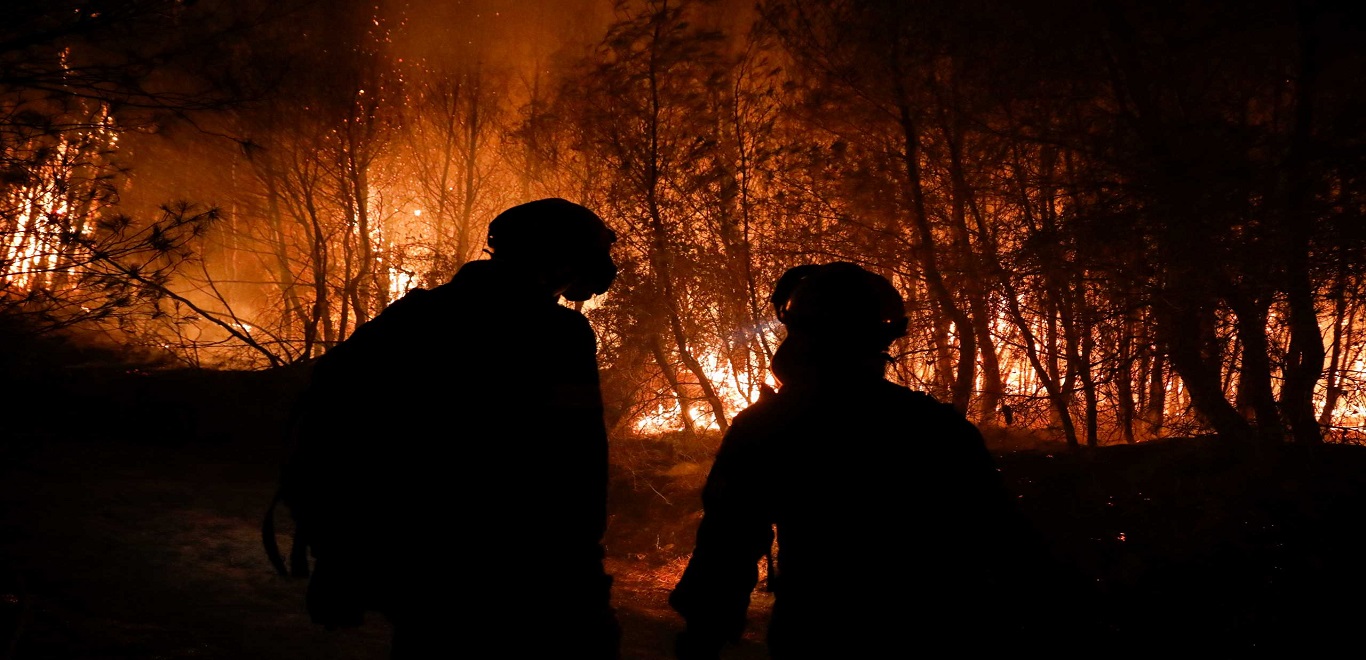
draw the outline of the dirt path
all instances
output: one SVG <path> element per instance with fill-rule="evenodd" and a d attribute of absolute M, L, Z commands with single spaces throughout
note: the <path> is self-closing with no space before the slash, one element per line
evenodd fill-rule
<path fill-rule="evenodd" d="M 85 442 L 47 443 L 0 470 L 0 571 L 22 578 L 22 595 L 0 601 L 0 630 L 7 631 L 22 610 L 23 619 L 14 657 L 49 660 L 135 658 L 290 659 L 381 659 L 387 656 L 389 630 L 379 616 L 360 629 L 330 633 L 311 625 L 303 612 L 303 581 L 276 577 L 261 553 L 258 533 L 259 517 L 273 490 L 277 457 L 267 448 L 201 443 L 172 447 L 92 439 Z M 625 631 L 624 659 L 668 658 L 673 635 L 681 624 L 666 605 L 667 586 L 659 574 L 643 569 L 639 561 L 611 560 L 608 569 L 616 576 L 615 599 Z M 759 630 L 727 655 L 731 658 L 765 658 Z M 18 591 L 7 576 L 0 591 Z"/>

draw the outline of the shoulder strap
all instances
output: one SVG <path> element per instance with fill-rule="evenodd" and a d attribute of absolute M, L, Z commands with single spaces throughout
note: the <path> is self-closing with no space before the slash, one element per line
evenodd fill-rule
<path fill-rule="evenodd" d="M 275 520 L 276 512 L 282 503 L 288 508 L 289 487 L 297 487 L 290 478 L 292 466 L 288 464 L 283 467 L 276 491 L 263 517 L 261 528 L 261 536 L 263 548 L 270 563 L 280 576 L 308 577 L 310 572 L 308 561 L 308 540 L 298 519 L 290 512 L 294 523 L 288 566 L 280 552 Z M 310 386 L 302 395 L 291 411 L 287 424 L 287 434 L 290 440 L 290 455 L 287 460 L 292 462 L 300 449 L 299 442 L 300 428 L 311 400 L 315 395 Z"/>
<path fill-rule="evenodd" d="M 275 513 L 284 498 L 284 488 L 280 487 L 277 491 L 263 518 L 261 529 L 261 536 L 265 552 L 269 561 L 280 576 L 308 577 L 310 573 L 307 554 L 308 548 L 307 537 L 296 519 L 291 539 L 291 547 L 287 566 L 279 548 L 275 520 Z"/>
<path fill-rule="evenodd" d="M 265 552 L 269 561 L 279 575 L 288 577 L 290 573 L 280 553 L 276 536 L 275 521 L 275 511 L 283 497 L 283 489 L 278 489 L 263 518 L 261 529 L 261 536 Z"/>

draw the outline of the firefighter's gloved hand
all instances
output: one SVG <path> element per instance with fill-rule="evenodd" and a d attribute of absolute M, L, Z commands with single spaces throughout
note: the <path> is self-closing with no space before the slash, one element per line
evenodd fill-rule
<path fill-rule="evenodd" d="M 720 652 L 725 643 L 724 637 L 716 635 L 704 634 L 694 630 L 688 630 L 678 634 L 675 639 L 675 655 L 680 660 L 719 660 Z"/>
<path fill-rule="evenodd" d="M 351 572 L 319 559 L 309 582 L 306 599 L 307 608 L 313 622 L 324 626 L 329 630 L 362 626 L 365 604 L 359 580 Z"/>

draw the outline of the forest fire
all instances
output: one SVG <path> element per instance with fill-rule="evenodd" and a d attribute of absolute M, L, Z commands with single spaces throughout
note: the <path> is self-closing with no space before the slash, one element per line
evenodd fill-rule
<path fill-rule="evenodd" d="M 341 539 L 361 546 L 330 556 L 407 569 L 412 541 L 415 602 L 486 613 L 495 656 L 592 628 L 630 660 L 709 653 L 690 632 L 732 631 L 724 657 L 764 658 L 764 629 L 707 619 L 749 591 L 751 624 L 804 577 L 782 561 L 776 538 L 835 540 L 804 557 L 838 557 L 829 593 L 858 637 L 924 625 L 878 600 L 923 576 L 949 578 L 944 595 L 996 569 L 1016 600 L 980 598 L 962 611 L 1015 617 L 1000 628 L 1056 655 L 1060 644 L 1134 650 L 1335 652 L 1358 641 L 1366 470 L 1366 16 L 1345 4 L 1315 1 L 880 0 L 49 0 L 8 4 L 0 22 L 0 378 L 8 410 L 0 436 L 0 657 L 297 657 L 383 657 L 392 630 L 314 639 L 281 624 L 354 628 L 356 610 L 307 612 L 309 586 L 270 573 L 319 572 L 319 546 Z M 856 329 L 845 308 L 803 328 L 787 275 L 847 268 L 881 313 Z M 265 528 L 303 530 L 291 557 L 256 561 Z M 586 569 L 593 609 L 554 599 Z M 821 513 L 811 527 L 764 517 L 814 503 Z M 904 545 L 856 547 L 908 519 Z M 315 522 L 381 531 L 311 534 Z"/>
<path fill-rule="evenodd" d="M 26 211 L 18 215 L 6 246 L 6 253 L 3 258 L 13 274 L 8 280 L 9 285 L 18 289 L 24 289 L 43 284 L 46 276 L 56 270 L 58 257 L 62 251 L 58 245 L 59 238 L 56 233 L 43 230 L 44 219 L 63 218 L 69 210 L 63 201 L 52 199 L 51 195 L 20 193 L 12 203 L 16 206 L 26 207 Z"/>
<path fill-rule="evenodd" d="M 16 145 L 5 160 L 20 163 L 27 171 L 17 174 L 14 184 L 4 187 L 0 205 L 4 220 L 0 225 L 0 272 L 8 294 L 22 296 L 33 290 L 51 287 L 74 286 L 79 266 L 85 259 L 81 254 L 82 239 L 89 237 L 109 194 L 99 176 L 99 160 L 118 148 L 118 136 L 107 108 L 103 106 L 88 119 L 89 127 L 78 132 L 60 135 L 50 145 L 40 141 Z"/>
<path fill-rule="evenodd" d="M 971 61 L 926 63 L 914 93 L 827 75 L 807 51 L 839 22 L 795 26 L 778 3 L 766 17 L 781 39 L 697 28 L 724 15 L 719 6 L 686 3 L 640 7 L 605 28 L 614 37 L 583 51 L 574 66 L 524 75 L 546 52 L 509 54 L 500 65 L 430 42 L 403 11 L 375 14 L 355 35 L 314 35 L 292 46 L 303 70 L 329 73 L 300 77 L 265 107 L 234 106 L 202 117 L 238 134 L 225 189 L 185 168 L 128 172 L 119 161 L 156 140 L 120 129 L 107 105 L 84 100 L 65 110 L 19 100 L 7 153 L 7 177 L 0 260 L 9 305 L 31 304 L 34 291 L 93 318 L 116 318 L 131 342 L 163 346 L 193 365 L 276 366 L 316 357 L 409 290 L 438 285 L 481 251 L 486 220 L 514 200 L 573 190 L 594 201 L 622 234 L 623 284 L 587 312 L 603 341 L 608 396 L 628 398 L 630 433 L 657 434 L 688 428 L 723 430 L 729 418 L 755 400 L 777 337 L 752 330 L 772 322 L 765 298 L 776 275 L 793 263 L 841 258 L 863 262 L 891 275 L 911 303 L 912 328 L 888 374 L 955 404 L 983 423 L 1033 427 L 1077 444 L 1124 442 L 1210 430 L 1232 434 L 1270 425 L 1269 433 L 1357 441 L 1364 427 L 1361 244 L 1329 197 L 1351 195 L 1333 162 L 1298 162 L 1297 225 L 1312 229 L 1293 250 L 1257 248 L 1284 234 L 1285 205 L 1211 209 L 1217 228 L 1165 219 L 1157 209 L 1215 202 L 1152 183 L 1156 170 L 1115 168 L 1119 159 L 1092 156 L 1090 129 L 1077 125 L 1066 143 L 1033 134 L 1037 119 L 987 102 L 970 111 L 944 101 L 947 96 L 996 93 L 951 72 Z M 181 210 L 158 221 L 135 220 L 157 176 L 218 206 L 200 218 Z M 1238 129 L 1293 152 L 1303 135 L 1245 112 Z M 316 39 L 353 40 L 354 61 L 309 67 Z M 1114 113 L 1114 80 L 1084 78 L 1095 113 Z M 116 222 L 120 248 L 77 256 L 127 210 L 132 224 Z M 819 86 L 829 109 L 818 118 L 789 110 L 806 102 L 803 86 Z M 1301 101 L 1284 89 L 1255 100 L 1291 114 Z M 52 70 L 74 81 L 87 74 L 62 50 Z M 641 28 L 657 20 L 678 28 L 668 39 Z M 1062 123 L 1061 111 L 1045 104 L 1028 112 Z M 710 98 L 692 93 L 717 80 L 729 81 Z M 1224 195 L 1270 200 L 1246 185 Z M 667 75 L 642 76 L 652 62 L 669 62 Z M 727 43 L 745 46 L 743 59 L 721 57 Z M 1283 162 L 1245 162 L 1271 176 Z M 118 276 L 127 281 L 116 296 L 101 292 Z M 909 119 L 886 123 L 885 106 Z M 799 45 L 789 30 L 811 30 Z M 696 44 L 717 52 L 695 58 Z M 853 45 L 850 58 L 872 57 Z M 1235 148 L 1220 157 L 1247 159 Z"/>
<path fill-rule="evenodd" d="M 681 431 L 704 430 L 719 431 L 721 427 L 716 414 L 703 403 L 681 403 L 680 397 L 672 397 L 661 403 L 656 403 L 637 416 L 633 424 L 634 433 L 645 435 L 658 435 Z M 761 384 L 776 389 L 777 384 L 771 373 L 766 374 L 761 382 L 756 383 L 748 373 L 738 372 L 720 356 L 718 352 L 709 350 L 703 353 L 700 360 L 707 378 L 718 394 L 722 402 L 722 416 L 727 419 L 756 401 L 760 395 Z M 683 405 L 689 406 L 685 413 Z"/>

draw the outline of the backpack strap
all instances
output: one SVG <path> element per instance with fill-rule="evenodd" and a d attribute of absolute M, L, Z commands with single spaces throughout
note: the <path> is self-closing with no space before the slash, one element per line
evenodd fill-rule
<path fill-rule="evenodd" d="M 309 573 L 307 550 L 308 546 L 299 521 L 291 509 L 290 515 L 294 522 L 289 559 L 287 566 L 278 544 L 275 518 L 277 510 L 283 502 L 288 509 L 287 491 L 297 479 L 291 477 L 292 467 L 287 463 L 282 469 L 276 491 L 263 517 L 261 528 L 261 539 L 266 556 L 278 574 L 282 576 L 307 577 Z M 294 445 L 293 451 L 298 452 L 297 442 L 303 418 L 303 412 L 312 394 L 307 390 L 291 411 L 287 426 L 287 433 Z"/>
<path fill-rule="evenodd" d="M 287 577 L 308 577 L 310 573 L 307 552 L 308 548 L 307 537 L 297 519 L 291 537 L 291 546 L 287 565 L 280 551 L 275 522 L 276 512 L 284 498 L 284 488 L 278 488 L 274 497 L 263 518 L 261 529 L 261 536 L 264 549 L 268 559 L 279 575 Z"/>
<path fill-rule="evenodd" d="M 279 550 L 276 534 L 275 521 L 275 512 L 282 499 L 282 489 L 278 489 L 263 518 L 261 529 L 261 536 L 265 552 L 271 564 L 279 575 L 287 577 L 291 574 Z"/>

